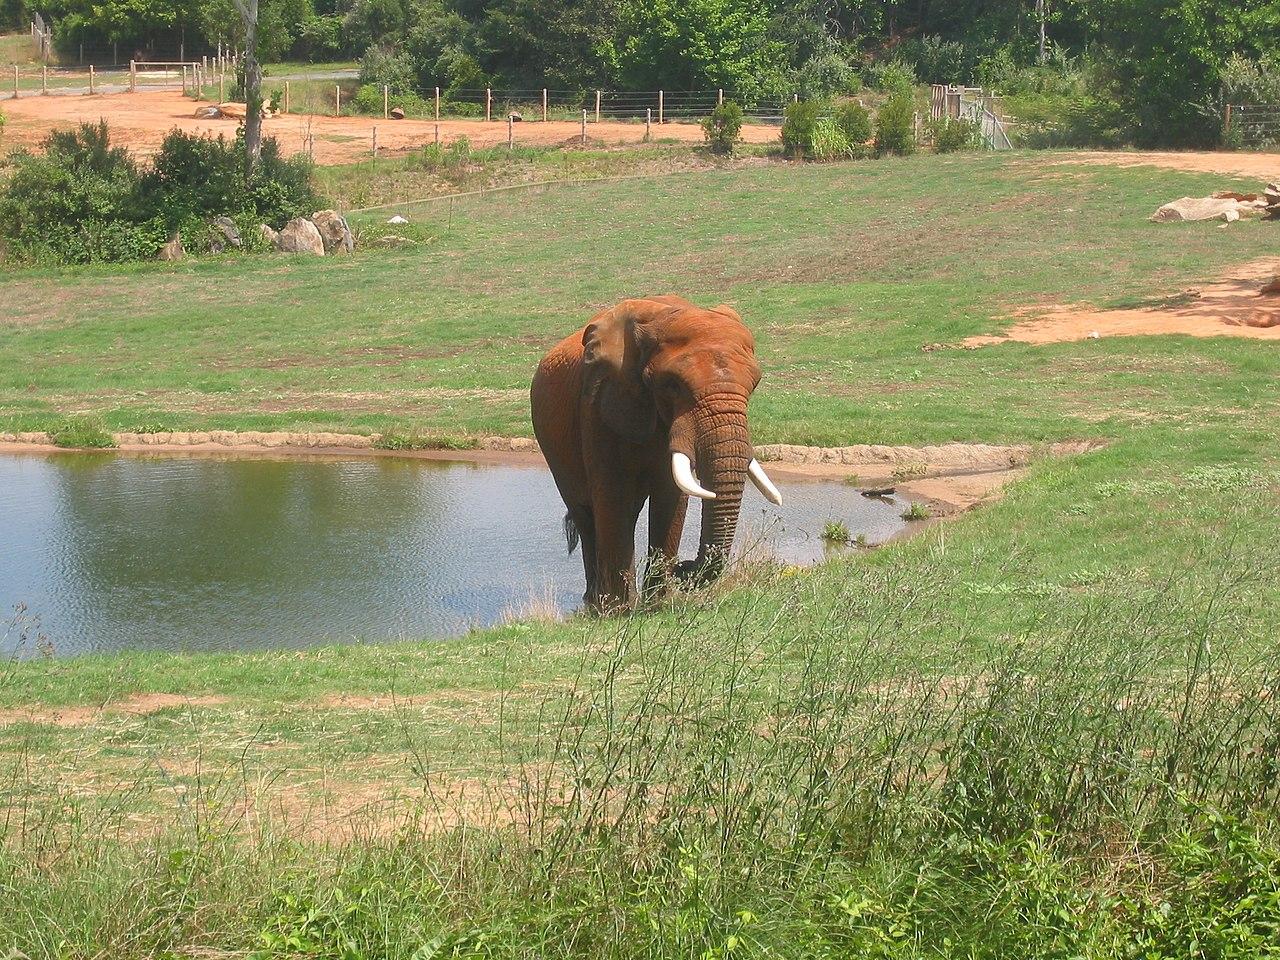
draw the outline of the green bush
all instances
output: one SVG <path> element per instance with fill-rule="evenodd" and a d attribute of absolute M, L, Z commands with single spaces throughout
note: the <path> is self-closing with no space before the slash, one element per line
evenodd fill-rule
<path fill-rule="evenodd" d="M 140 170 L 123 148 L 112 147 L 106 123 L 53 134 L 45 141 L 43 155 L 20 153 L 15 157 L 13 174 L 0 196 L 0 231 L 9 257 L 22 262 L 76 264 L 151 259 L 176 230 L 190 250 L 205 250 L 211 237 L 209 222 L 222 214 L 236 221 L 247 247 L 256 246 L 258 222 L 266 222 L 278 227 L 291 218 L 314 212 L 321 204 L 311 185 L 311 167 L 304 158 L 282 159 L 276 140 L 266 139 L 252 178 L 244 179 L 244 143 L 171 132 L 147 170 Z"/>
<path fill-rule="evenodd" d="M 965 119 L 942 117 L 931 122 L 930 131 L 935 150 L 939 153 L 946 153 L 975 148 L 979 145 L 979 127 L 976 122 Z"/>
<path fill-rule="evenodd" d="M 914 102 L 910 92 L 899 91 L 891 95 L 881 108 L 876 119 L 875 148 L 877 155 L 895 154 L 906 155 L 913 153 L 915 149 L 914 122 Z"/>
<path fill-rule="evenodd" d="M 743 119 L 742 109 L 736 102 L 726 101 L 714 109 L 710 115 L 703 120 L 702 125 L 706 141 L 712 152 L 726 154 L 731 153 L 740 136 Z"/>
<path fill-rule="evenodd" d="M 814 160 L 823 161 L 831 161 L 852 156 L 851 143 L 834 118 L 822 118 L 815 124 L 812 135 L 809 153 Z"/>
<path fill-rule="evenodd" d="M 812 101 L 799 101 L 788 105 L 784 111 L 784 119 L 781 131 L 781 137 L 786 154 L 793 158 L 803 158 L 811 149 L 814 129 L 818 121 L 819 105 Z"/>
<path fill-rule="evenodd" d="M 373 116 L 382 116 L 384 100 L 381 85 L 366 84 L 359 87 L 356 95 L 349 103 L 356 112 Z M 429 117 L 433 115 L 434 105 L 417 94 L 412 92 L 398 93 L 393 89 L 389 90 L 388 106 L 399 107 L 409 116 L 420 117 Z"/>
<path fill-rule="evenodd" d="M 866 144 L 872 139 L 873 131 L 872 120 L 869 111 L 856 101 L 850 100 L 841 102 L 835 107 L 834 116 L 835 123 L 851 146 Z"/>
<path fill-rule="evenodd" d="M 910 64 L 896 60 L 875 63 L 868 68 L 868 84 L 875 89 L 890 93 L 910 93 L 918 81 L 914 68 Z"/>

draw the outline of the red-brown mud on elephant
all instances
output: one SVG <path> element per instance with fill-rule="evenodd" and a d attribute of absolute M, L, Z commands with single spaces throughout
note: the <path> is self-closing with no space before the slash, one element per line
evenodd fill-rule
<path fill-rule="evenodd" d="M 1018 321 L 1000 336 L 970 336 L 961 342 L 962 347 L 975 348 L 1013 342 L 1039 345 L 1119 336 L 1184 335 L 1196 337 L 1230 336 L 1280 341 L 1280 295 L 1259 293 L 1268 280 L 1280 274 L 1280 260 L 1266 257 L 1235 268 L 1225 277 L 1196 289 L 1188 290 L 1155 305 L 1126 309 L 1100 310 L 1084 305 L 1069 305 L 1016 313 Z"/>

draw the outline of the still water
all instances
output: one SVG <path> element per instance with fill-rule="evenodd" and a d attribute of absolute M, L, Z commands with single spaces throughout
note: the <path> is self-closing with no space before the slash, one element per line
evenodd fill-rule
<path fill-rule="evenodd" d="M 549 474 L 543 468 L 394 458 L 277 460 L 62 454 L 0 456 L 0 652 L 35 656 L 37 632 L 57 656 L 125 649 L 196 650 L 295 648 L 324 643 L 446 636 L 491 623 L 535 598 L 549 598 L 564 612 L 578 607 L 583 587 L 580 558 L 567 555 L 561 527 L 562 506 Z M 819 534 L 826 520 L 837 519 L 876 544 L 902 529 L 901 504 L 868 500 L 847 484 L 779 480 L 786 506 L 777 509 L 748 487 L 737 545 L 756 544 L 787 562 L 812 562 L 824 554 Z M 690 506 L 683 557 L 696 554 L 697 506 Z"/>

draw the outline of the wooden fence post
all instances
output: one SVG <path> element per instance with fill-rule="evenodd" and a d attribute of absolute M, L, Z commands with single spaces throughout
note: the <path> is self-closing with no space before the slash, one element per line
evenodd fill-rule
<path fill-rule="evenodd" d="M 383 116 L 384 120 L 389 119 L 389 86 L 384 84 L 383 87 Z"/>
<path fill-rule="evenodd" d="M 340 117 L 341 113 L 341 89 L 340 84 L 335 84 L 335 117 Z"/>
<path fill-rule="evenodd" d="M 183 82 L 182 93 L 184 97 L 188 95 L 189 86 L 188 79 L 188 68 L 185 63 L 182 67 L 182 72 Z"/>
<path fill-rule="evenodd" d="M 492 96 L 490 88 L 486 87 L 485 93 L 486 95 L 486 103 L 485 116 L 486 122 L 491 122 L 491 116 Z"/>
<path fill-rule="evenodd" d="M 372 153 L 374 161 L 376 162 L 378 150 L 377 127 L 375 124 L 372 129 Z"/>
<path fill-rule="evenodd" d="M 137 64 L 136 60 L 130 60 L 130 93 L 136 93 L 137 89 Z"/>
<path fill-rule="evenodd" d="M 95 93 L 95 68 L 93 64 L 90 64 L 89 69 L 89 92 L 91 96 Z"/>
<path fill-rule="evenodd" d="M 587 141 L 587 110 L 583 108 L 581 118 L 581 141 L 582 145 L 585 145 Z"/>
<path fill-rule="evenodd" d="M 512 150 L 514 143 L 514 120 L 513 116 L 509 114 L 508 117 L 508 148 Z"/>
<path fill-rule="evenodd" d="M 48 68 L 46 64 L 42 66 L 42 95 L 48 95 Z"/>
<path fill-rule="evenodd" d="M 13 72 L 13 77 L 14 81 L 13 86 L 13 95 L 16 100 L 19 96 L 19 66 L 14 63 Z"/>
<path fill-rule="evenodd" d="M 652 108 L 646 108 L 645 137 L 646 142 L 650 139 L 651 135 L 652 113 Z"/>
<path fill-rule="evenodd" d="M 1231 126 L 1232 110 L 1232 105 L 1228 102 L 1225 106 L 1224 129 L 1224 134 L 1229 132 Z"/>
<path fill-rule="evenodd" d="M 595 90 L 595 121 L 598 125 L 600 121 L 601 109 L 601 90 Z"/>
<path fill-rule="evenodd" d="M 548 92 L 546 88 L 543 88 L 542 93 L 542 121 L 545 122 L 548 120 Z"/>
<path fill-rule="evenodd" d="M 440 121 L 440 108 L 441 102 L 440 93 L 440 89 L 437 85 L 434 89 L 435 121 Z M 437 144 L 438 142 L 438 125 L 437 128 Z"/>
<path fill-rule="evenodd" d="M 664 121 L 664 92 L 660 89 L 658 92 L 658 122 L 660 126 Z"/>
<path fill-rule="evenodd" d="M 440 144 L 440 130 L 439 123 L 436 123 L 434 129 L 434 141 L 437 146 Z"/>
<path fill-rule="evenodd" d="M 284 102 L 283 107 L 286 114 L 290 113 L 290 85 L 288 80 L 284 80 Z"/>
<path fill-rule="evenodd" d="M 723 106 L 724 100 L 723 89 L 719 87 L 717 98 L 717 106 Z"/>

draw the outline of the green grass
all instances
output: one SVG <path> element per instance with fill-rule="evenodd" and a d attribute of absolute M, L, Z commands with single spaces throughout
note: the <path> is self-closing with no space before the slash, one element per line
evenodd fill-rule
<path fill-rule="evenodd" d="M 114 447 L 115 442 L 111 434 L 98 419 L 90 417 L 70 417 L 49 431 L 50 441 L 56 446 L 73 449 L 100 449 Z"/>
<path fill-rule="evenodd" d="M 123 956 L 888 958 L 1274 956 L 1280 900 L 1277 776 L 1280 494 L 1274 342 L 1156 337 L 966 350 L 921 348 L 999 329 L 1022 303 L 1149 301 L 1270 251 L 1267 225 L 1154 227 L 1144 217 L 1163 199 L 1224 184 L 1220 178 L 1051 164 L 1052 157 L 954 156 L 819 167 L 775 166 L 476 202 L 414 215 L 415 247 L 327 262 L 273 259 L 6 274 L 0 281 L 0 403 L 10 427 L 57 426 L 70 411 L 124 425 L 379 429 L 404 440 L 527 433 L 527 377 L 542 351 L 604 303 L 655 289 L 735 304 L 756 332 L 765 379 L 752 405 L 755 439 L 829 443 L 1105 439 L 1106 447 L 1074 458 L 1041 458 L 995 502 L 873 551 L 843 554 L 810 571 L 761 566 L 623 619 L 524 620 L 454 640 L 215 656 L 127 655 L 13 662 L 0 670 L 0 776 L 5 784 L 0 939 L 32 957 Z M 19 616 L 9 632 L 39 632 Z"/>
<path fill-rule="evenodd" d="M 917 521 L 929 519 L 932 514 L 928 506 L 922 502 L 914 501 L 909 506 L 902 514 L 902 519 L 910 521 Z"/>

